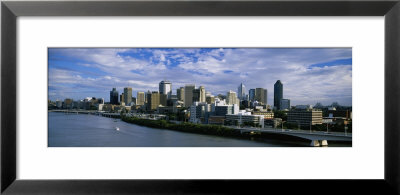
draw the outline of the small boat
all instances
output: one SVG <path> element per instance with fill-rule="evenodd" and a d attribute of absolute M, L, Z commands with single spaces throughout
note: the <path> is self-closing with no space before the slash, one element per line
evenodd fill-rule
<path fill-rule="evenodd" d="M 116 120 L 114 120 L 114 122 L 119 122 Z"/>
<path fill-rule="evenodd" d="M 118 131 L 120 130 L 119 127 L 115 127 L 115 130 Z"/>

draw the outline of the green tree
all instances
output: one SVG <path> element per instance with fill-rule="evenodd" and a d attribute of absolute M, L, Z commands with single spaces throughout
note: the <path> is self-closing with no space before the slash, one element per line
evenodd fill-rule
<path fill-rule="evenodd" d="M 274 113 L 274 118 L 280 118 L 284 121 L 287 121 L 287 113 L 283 111 L 277 110 L 275 110 Z"/>

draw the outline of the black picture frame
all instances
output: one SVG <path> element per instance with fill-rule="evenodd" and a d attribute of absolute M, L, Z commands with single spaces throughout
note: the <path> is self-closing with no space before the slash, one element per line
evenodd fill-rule
<path fill-rule="evenodd" d="M 221 0 L 209 1 L 191 1 L 183 0 L 161 1 L 105 1 L 1 1 L 1 174 L 1 193 L 8 194 L 134 194 L 243 194 L 276 192 L 280 194 L 297 194 L 301 193 L 320 194 L 359 194 L 363 192 L 373 194 L 400 194 L 400 162 L 399 154 L 400 104 L 400 5 L 399 0 L 344 0 L 336 1 L 314 0 L 291 0 L 225 1 Z M 383 180 L 24 180 L 16 179 L 16 96 L 17 78 L 16 51 L 16 35 L 17 31 L 16 20 L 20 16 L 385 16 L 385 143 L 385 174 Z"/>

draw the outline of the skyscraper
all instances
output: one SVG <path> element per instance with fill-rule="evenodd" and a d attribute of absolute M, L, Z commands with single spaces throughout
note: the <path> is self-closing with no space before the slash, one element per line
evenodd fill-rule
<path fill-rule="evenodd" d="M 159 90 L 160 94 L 166 94 L 168 98 L 170 98 L 172 94 L 172 83 L 170 81 L 164 80 L 160 82 L 159 85 Z"/>
<path fill-rule="evenodd" d="M 124 102 L 125 103 L 124 99 L 125 97 L 123 92 L 120 96 L 120 103 Z"/>
<path fill-rule="evenodd" d="M 249 92 L 249 99 L 250 101 L 254 101 L 255 99 L 255 89 L 250 89 Z"/>
<path fill-rule="evenodd" d="M 160 104 L 160 93 L 158 91 L 154 91 L 150 93 L 147 93 L 147 110 L 152 111 L 152 110 L 156 110 Z"/>
<path fill-rule="evenodd" d="M 184 99 L 184 103 L 185 107 L 190 107 L 192 105 L 193 101 L 193 92 L 195 88 L 195 85 L 193 84 L 187 84 L 189 85 L 185 85 L 184 92 L 185 94 Z"/>
<path fill-rule="evenodd" d="M 265 95 L 264 90 L 263 88 L 256 88 L 255 91 L 255 100 L 261 103 L 264 103 L 265 100 L 264 95 Z"/>
<path fill-rule="evenodd" d="M 206 97 L 205 92 L 206 94 L 204 86 L 200 86 L 199 89 L 199 96 L 200 94 L 199 101 L 202 102 L 206 102 Z"/>
<path fill-rule="evenodd" d="M 177 96 L 178 100 L 183 101 L 184 101 L 185 93 L 184 87 L 179 87 L 181 88 L 177 89 Z"/>
<path fill-rule="evenodd" d="M 143 92 L 137 92 L 136 105 L 144 105 L 145 101 L 145 93 Z"/>
<path fill-rule="evenodd" d="M 124 97 L 125 105 L 129 105 L 132 101 L 132 88 L 128 87 L 124 88 Z"/>
<path fill-rule="evenodd" d="M 227 98 L 226 96 L 227 102 L 227 104 L 230 105 L 237 104 L 236 99 L 237 99 L 236 92 L 235 92 L 231 90 L 228 92 L 227 93 Z"/>
<path fill-rule="evenodd" d="M 283 85 L 280 80 L 277 80 L 275 84 L 274 85 L 274 107 L 278 110 L 282 109 L 280 107 L 280 103 L 283 98 Z"/>
<path fill-rule="evenodd" d="M 200 102 L 200 89 L 193 89 L 192 104 L 195 102 Z"/>
<path fill-rule="evenodd" d="M 267 101 L 268 97 L 268 93 L 267 89 L 264 89 L 264 100 L 263 101 L 264 105 L 267 105 L 268 99 Z"/>
<path fill-rule="evenodd" d="M 245 98 L 245 85 L 242 83 L 241 83 L 238 88 L 238 97 L 240 100 L 244 100 Z"/>
<path fill-rule="evenodd" d="M 160 95 L 160 99 L 159 104 L 163 106 L 167 106 L 167 94 L 158 94 Z"/>
<path fill-rule="evenodd" d="M 110 104 L 118 105 L 116 104 L 118 104 L 119 92 L 115 89 L 117 88 L 113 88 L 111 92 L 110 90 Z"/>

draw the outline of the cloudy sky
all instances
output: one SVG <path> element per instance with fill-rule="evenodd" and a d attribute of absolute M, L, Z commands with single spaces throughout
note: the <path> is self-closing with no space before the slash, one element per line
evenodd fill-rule
<path fill-rule="evenodd" d="M 77 100 L 87 97 L 101 97 L 109 102 L 109 92 L 114 86 L 122 94 L 123 88 L 128 86 L 133 88 L 133 96 L 136 97 L 136 91 L 158 90 L 158 83 L 165 79 L 172 82 L 173 94 L 176 94 L 176 89 L 187 84 L 196 84 L 196 87 L 203 86 L 214 95 L 223 94 L 230 90 L 236 91 L 240 83 L 244 83 L 247 90 L 259 87 L 268 89 L 268 104 L 273 104 L 273 85 L 279 79 L 283 84 L 283 97 L 291 100 L 291 105 L 306 104 L 313 104 L 320 102 L 324 105 L 329 105 L 333 102 L 337 102 L 342 105 L 352 105 L 352 48 L 202 48 L 116 48 L 49 48 L 49 96 L 50 100 L 70 98 Z"/>

